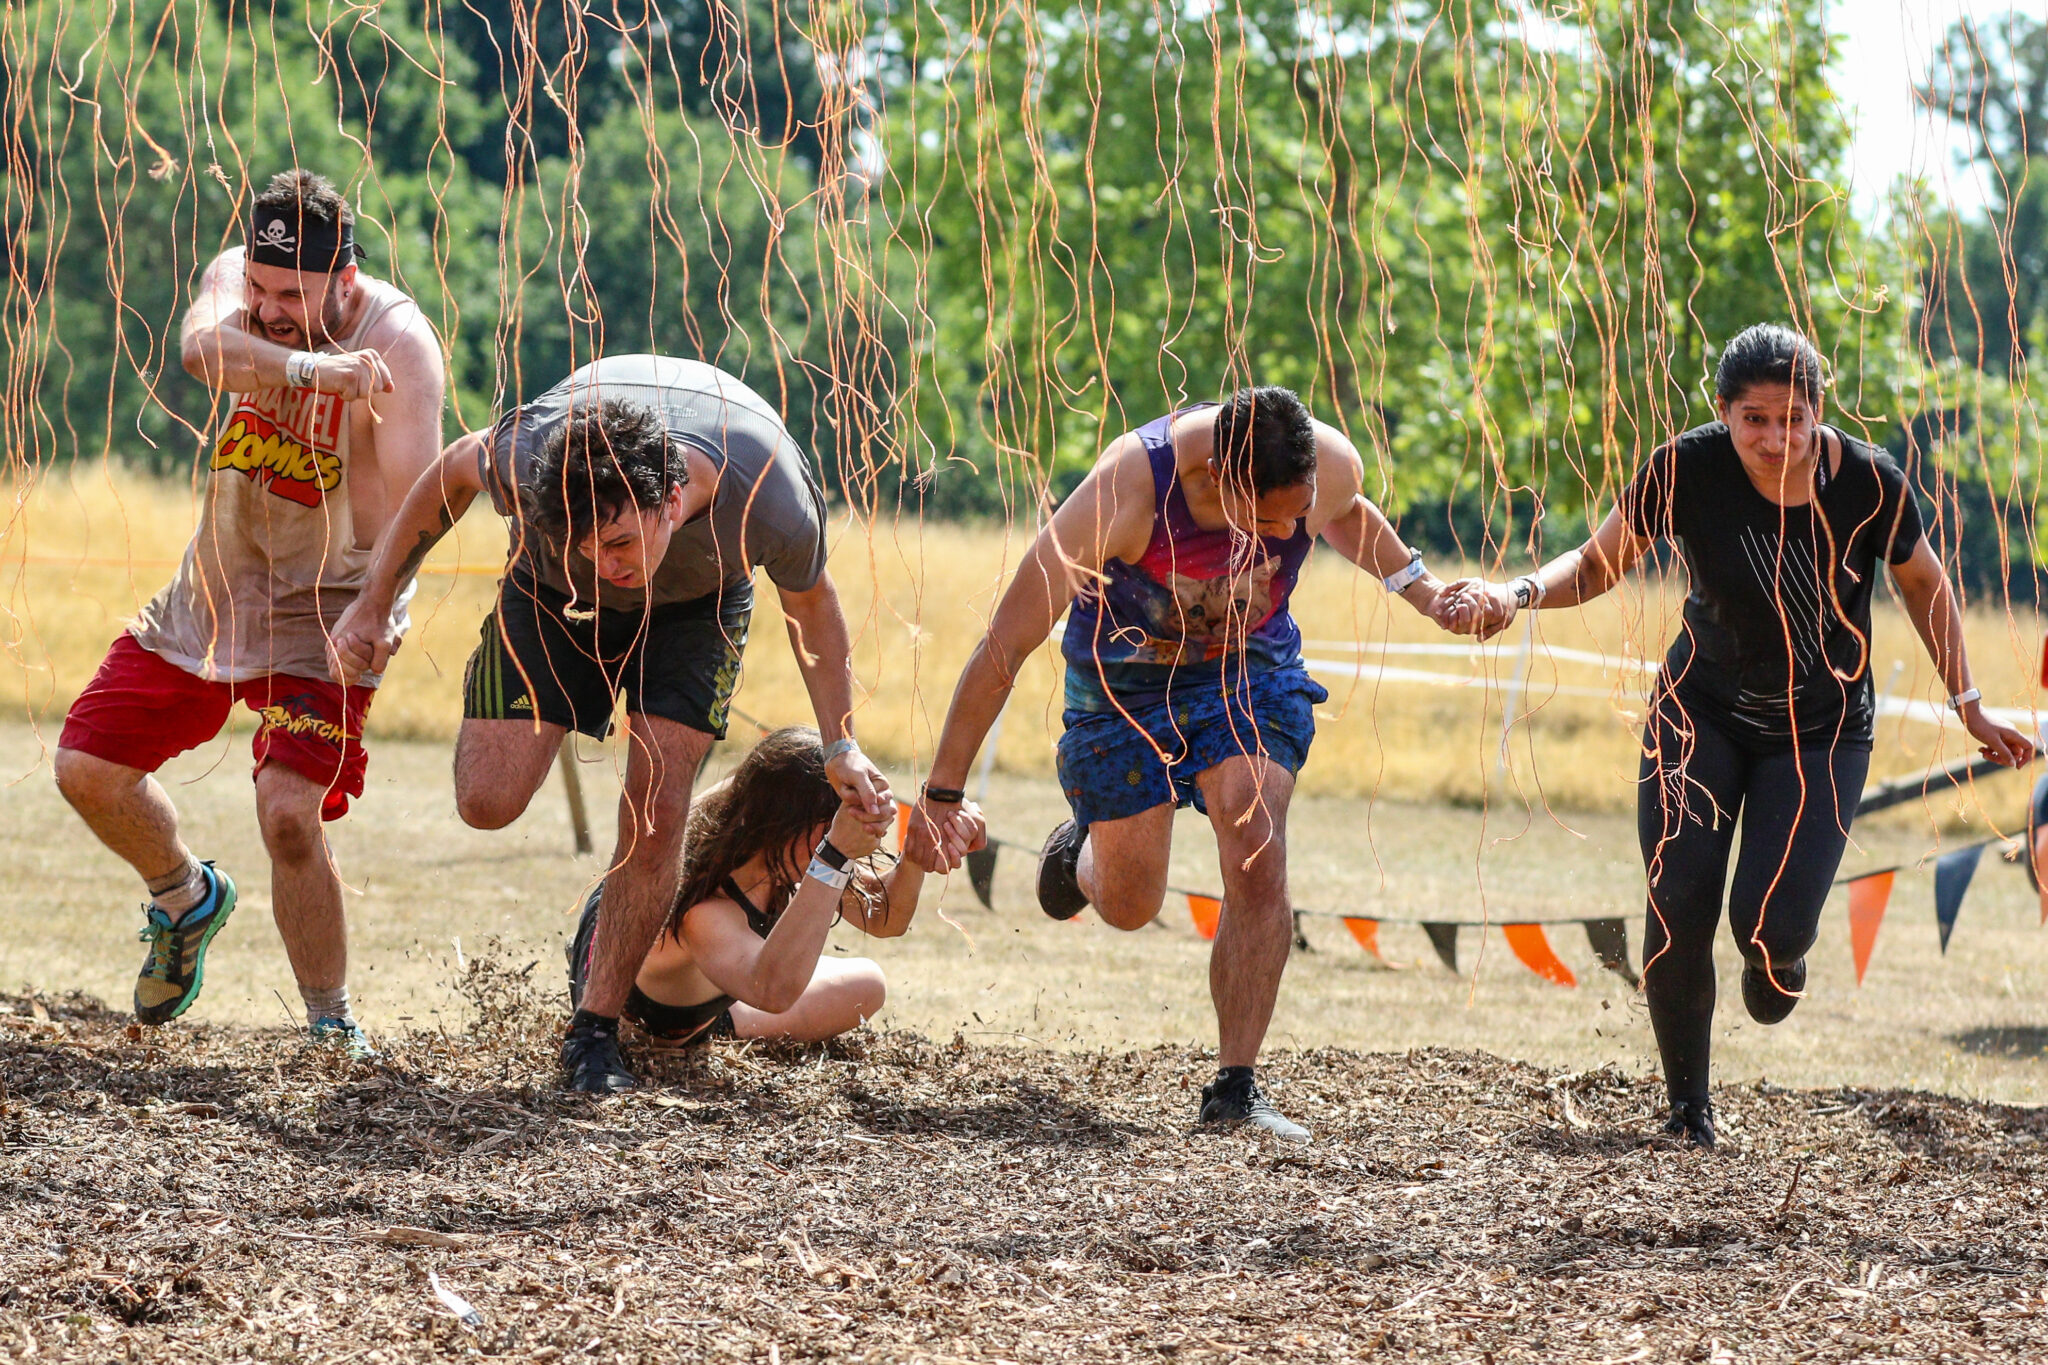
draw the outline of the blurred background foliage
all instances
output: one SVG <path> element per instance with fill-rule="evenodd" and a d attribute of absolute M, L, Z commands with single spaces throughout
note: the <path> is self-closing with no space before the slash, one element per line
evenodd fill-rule
<path fill-rule="evenodd" d="M 472 428 L 601 351 L 655 349 L 719 362 L 779 401 L 838 491 L 872 515 L 1031 518 L 1078 480 L 1106 439 L 1163 411 L 1253 381 L 1293 385 L 1366 451 L 1376 491 L 1418 545 L 1481 559 L 1560 549 L 1605 509 L 1646 448 L 1712 413 L 1707 384 L 1718 344 L 1751 321 L 1783 318 L 1813 334 L 1835 368 L 1834 418 L 1911 466 L 1943 546 L 1973 595 L 2035 599 L 2040 426 L 2027 379 L 2048 327 L 2048 22 L 2025 18 L 1949 30 L 1924 98 L 1964 128 L 1995 193 L 1965 214 L 1909 183 L 1860 212 L 1845 186 L 1849 129 L 1828 80 L 1822 3 L 1451 7 L 1423 0 L 1242 0 L 1223 8 L 1142 0 L 1049 0 L 1018 10 L 967 0 L 794 0 L 740 7 L 676 0 L 247 3 L 243 0 L 28 0 L 0 13 L 10 462 L 23 473 L 91 457 L 186 471 L 213 400 L 175 364 L 176 321 L 206 260 L 235 241 L 249 197 L 276 170 L 299 163 L 331 175 L 359 206 L 372 272 L 401 281 L 437 323 L 452 360 L 454 423 Z"/>

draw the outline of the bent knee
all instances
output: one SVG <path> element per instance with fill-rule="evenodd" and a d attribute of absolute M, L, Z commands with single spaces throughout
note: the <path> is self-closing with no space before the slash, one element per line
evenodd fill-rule
<path fill-rule="evenodd" d="M 853 959 L 844 964 L 849 969 L 843 983 L 846 1001 L 854 1020 L 847 1027 L 855 1027 L 878 1014 L 886 1003 L 887 995 L 886 977 L 880 965 L 868 959 Z"/>
<path fill-rule="evenodd" d="M 476 788 L 467 789 L 457 786 L 456 803 L 458 815 L 466 825 L 479 830 L 498 830 L 510 825 L 523 814 L 530 800 L 529 796 L 502 789 Z"/>
<path fill-rule="evenodd" d="M 1157 917 L 1164 903 L 1164 891 L 1130 891 L 1121 889 L 1104 894 L 1094 907 L 1101 919 L 1112 927 L 1128 931 L 1132 931 L 1143 928 Z"/>
<path fill-rule="evenodd" d="M 258 823 L 266 849 L 274 860 L 287 863 L 305 862 L 322 855 L 324 847 L 318 808 L 304 809 L 297 805 L 259 804 Z"/>
<path fill-rule="evenodd" d="M 78 750 L 58 748 L 53 756 L 52 765 L 53 778 L 61 795 L 74 806 L 92 803 L 103 797 L 114 783 L 115 775 L 122 772 L 116 765 Z"/>

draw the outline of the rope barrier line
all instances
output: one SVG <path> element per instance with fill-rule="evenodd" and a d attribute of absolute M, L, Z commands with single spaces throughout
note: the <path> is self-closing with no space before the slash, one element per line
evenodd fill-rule
<path fill-rule="evenodd" d="M 26 566 L 31 565 L 69 568 L 102 567 L 129 569 L 178 569 L 182 564 L 182 559 L 94 557 L 77 557 L 28 554 L 8 558 L 6 564 Z M 500 564 L 490 565 L 459 564 L 445 568 L 428 564 L 417 570 L 419 576 L 464 576 L 497 577 L 502 575 L 504 566 Z"/>

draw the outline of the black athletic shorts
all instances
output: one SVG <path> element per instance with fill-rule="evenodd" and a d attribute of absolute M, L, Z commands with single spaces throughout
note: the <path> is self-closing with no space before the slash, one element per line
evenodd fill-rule
<path fill-rule="evenodd" d="M 724 738 L 732 696 L 737 686 L 753 602 L 751 582 L 728 584 L 720 593 L 639 612 L 600 610 L 584 620 L 567 615 L 568 597 L 517 572 L 502 579 L 497 606 L 482 624 L 480 644 L 468 662 L 464 682 L 464 719 L 539 720 L 601 739 L 609 733 L 617 697 L 623 694 L 628 712 L 654 716 Z"/>

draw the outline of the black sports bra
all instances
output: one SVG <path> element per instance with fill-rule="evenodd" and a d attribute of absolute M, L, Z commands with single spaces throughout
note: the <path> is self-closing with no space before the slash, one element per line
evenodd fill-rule
<path fill-rule="evenodd" d="M 736 1002 L 735 997 L 722 994 L 694 1005 L 676 1006 L 654 1001 L 635 985 L 630 992 L 625 1011 L 650 1034 L 668 1043 L 689 1042 L 712 1037 L 731 1036 L 730 1007 Z M 721 890 L 744 912 L 751 930 L 765 939 L 772 930 L 777 917 L 760 910 L 729 875 L 721 884 Z"/>

